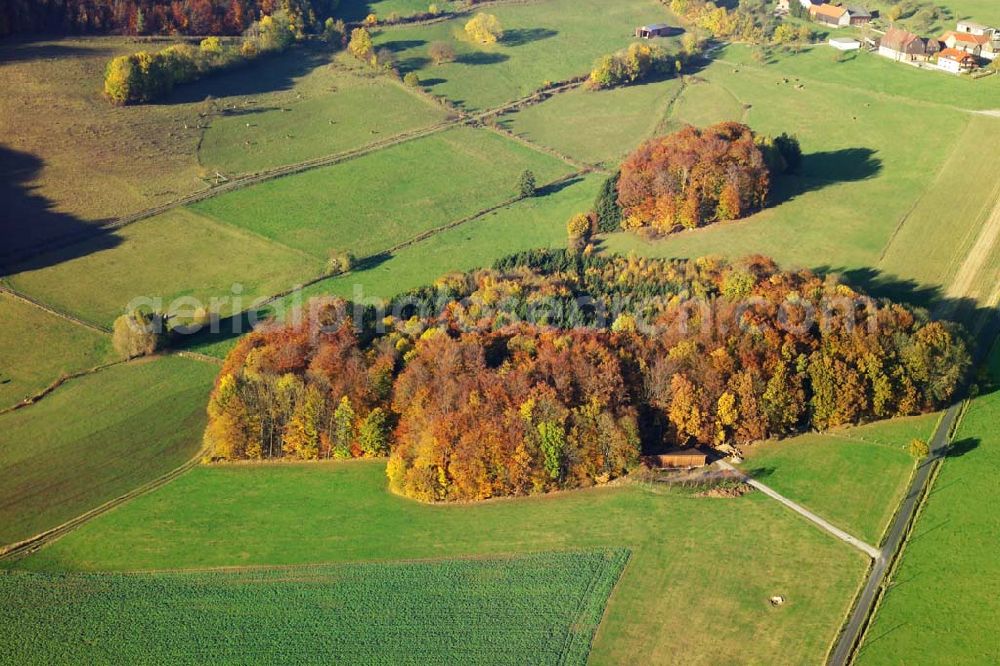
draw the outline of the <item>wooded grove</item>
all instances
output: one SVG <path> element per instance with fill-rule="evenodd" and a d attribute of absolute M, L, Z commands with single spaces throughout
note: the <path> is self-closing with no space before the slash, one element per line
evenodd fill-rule
<path fill-rule="evenodd" d="M 343 316 L 350 308 L 339 300 L 313 307 L 294 324 L 270 326 L 246 336 L 228 357 L 211 399 L 206 439 L 216 459 L 297 457 L 304 459 L 391 454 L 387 471 L 392 489 L 422 500 L 479 499 L 593 485 L 613 479 L 636 465 L 640 454 L 678 446 L 730 446 L 798 432 L 934 410 L 951 401 L 969 364 L 966 345 L 955 327 L 894 303 L 870 299 L 834 279 L 807 271 L 783 272 L 768 258 L 752 257 L 733 263 L 716 258 L 660 260 L 615 256 L 587 256 L 564 251 L 534 251 L 502 259 L 493 269 L 448 275 L 367 315 L 357 327 Z"/>

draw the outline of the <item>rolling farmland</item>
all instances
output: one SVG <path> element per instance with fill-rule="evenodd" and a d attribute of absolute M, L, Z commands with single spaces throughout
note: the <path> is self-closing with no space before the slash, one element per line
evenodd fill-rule
<path fill-rule="evenodd" d="M 1000 148 L 1000 107 L 1000 75 L 977 81 L 917 70 L 861 52 L 835 60 L 829 47 L 770 48 L 765 58 L 744 44 L 723 44 L 676 76 L 595 93 L 579 86 L 539 93 L 553 83 L 584 78 L 598 57 L 630 45 L 637 24 L 679 21 L 658 0 L 499 0 L 477 9 L 436 2 L 455 19 L 371 27 L 375 48 L 389 50 L 407 84 L 314 37 L 274 57 L 181 86 L 158 104 L 111 108 L 98 94 L 109 58 L 152 46 L 123 36 L 0 41 L 0 192 L 7 203 L 0 281 L 45 308 L 0 292 L 0 409 L 48 386 L 60 376 L 116 360 L 107 330 L 133 299 L 210 303 L 221 316 L 237 315 L 255 299 L 285 294 L 269 307 L 279 314 L 315 295 L 384 299 L 532 247 L 565 247 L 568 219 L 591 208 L 605 178 L 642 141 L 684 127 L 737 119 L 763 134 L 794 133 L 805 151 L 801 173 L 776 178 L 767 207 L 748 218 L 657 238 L 622 232 L 597 235 L 589 252 L 674 257 L 769 255 L 783 266 L 837 273 L 863 290 L 922 306 L 987 306 L 999 299 L 1000 243 L 987 248 L 1000 179 L 988 158 Z M 0 562 L 0 600 L 9 608 L 0 663 L 132 661 L 468 663 L 823 663 L 870 563 L 861 555 L 758 492 L 729 500 L 627 479 L 616 486 L 474 504 L 426 506 L 387 492 L 384 460 L 305 464 L 199 465 L 156 490 L 130 499 L 25 558 Z M 122 363 L 66 382 L 33 405 L 0 416 L 0 546 L 57 526 L 193 461 L 201 449 L 207 397 L 235 334 L 180 341 L 186 351 Z M 857 660 L 868 665 L 933 658 L 983 664 L 1000 654 L 986 627 L 999 615 L 989 548 L 1000 530 L 991 517 L 990 445 L 995 439 L 995 383 L 982 382 L 985 394 L 974 401 Z M 853 535 L 876 545 L 904 494 L 914 464 L 906 442 L 930 436 L 938 416 L 928 414 L 747 446 L 744 470 Z M 19 262 L 20 249 L 87 230 L 197 191 L 212 195 Z M 342 0 L 339 17 L 350 21 L 426 12 L 427 0 Z M 506 35 L 497 45 L 473 44 L 463 26 L 477 10 L 497 15 Z M 955 15 L 1000 22 L 988 0 L 940 0 Z M 349 272 L 320 279 L 331 251 L 361 258 Z M 526 169 L 546 188 L 522 199 L 516 185 Z M 437 41 L 455 48 L 455 59 L 435 65 L 427 51 Z M 680 48 L 680 33 L 658 42 L 670 51 Z"/>

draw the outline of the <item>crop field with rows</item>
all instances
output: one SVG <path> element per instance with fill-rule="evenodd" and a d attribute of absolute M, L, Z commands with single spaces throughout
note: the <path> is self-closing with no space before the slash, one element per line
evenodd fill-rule
<path fill-rule="evenodd" d="M 475 559 L 386 564 L 379 563 L 234 570 L 188 573 L 44 575 L 14 573 L 0 576 L 0 601 L 9 613 L 0 652 L 1 663 L 190 663 L 375 663 L 410 664 L 585 663 L 607 600 L 630 554 L 626 550 L 577 553 L 552 553 L 504 559 Z"/>

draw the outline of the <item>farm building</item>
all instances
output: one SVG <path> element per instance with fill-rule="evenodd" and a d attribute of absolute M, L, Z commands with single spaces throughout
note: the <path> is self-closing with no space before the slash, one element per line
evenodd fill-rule
<path fill-rule="evenodd" d="M 861 42 L 855 39 L 847 37 L 835 37 L 829 39 L 828 44 L 834 48 L 843 51 L 848 51 L 859 50 L 861 47 Z"/>
<path fill-rule="evenodd" d="M 957 31 L 949 31 L 940 37 L 940 41 L 944 43 L 946 47 L 964 51 L 978 57 L 994 60 L 1000 52 L 1000 34 L 987 28 L 987 32 L 981 35 Z"/>
<path fill-rule="evenodd" d="M 985 36 L 990 35 L 994 32 L 993 28 L 971 21 L 966 20 L 957 22 L 956 32 L 957 32 L 980 36 Z"/>
<path fill-rule="evenodd" d="M 646 462 L 650 467 L 659 468 L 687 469 L 701 467 L 707 465 L 708 454 L 697 449 L 675 449 L 659 454 L 651 455 L 646 457 Z"/>
<path fill-rule="evenodd" d="M 637 38 L 649 39 L 657 37 L 666 37 L 673 33 L 673 28 L 666 24 L 659 23 L 642 26 L 636 29 L 635 34 Z"/>
<path fill-rule="evenodd" d="M 847 6 L 847 12 L 849 16 L 849 24 L 853 26 L 861 26 L 866 25 L 871 22 L 873 16 L 871 12 L 864 8 L 859 6 Z"/>
<path fill-rule="evenodd" d="M 958 49 L 946 48 L 938 54 L 937 65 L 939 69 L 955 74 L 972 71 L 976 67 L 977 63 L 976 58 L 969 53 Z"/>
<path fill-rule="evenodd" d="M 889 29 L 879 42 L 878 54 L 899 61 L 922 61 L 927 59 L 928 44 L 925 40 L 916 35 L 905 30 L 893 27 Z M 937 48 L 932 47 L 935 53 Z"/>
<path fill-rule="evenodd" d="M 850 15 L 845 7 L 827 4 L 815 5 L 810 7 L 810 15 L 814 21 L 835 27 L 846 27 L 850 25 Z"/>

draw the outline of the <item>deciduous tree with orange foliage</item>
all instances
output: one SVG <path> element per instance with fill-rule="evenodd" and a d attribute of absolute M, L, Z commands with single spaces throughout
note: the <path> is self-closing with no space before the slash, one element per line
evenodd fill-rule
<path fill-rule="evenodd" d="M 628 157 L 622 165 L 618 186 L 619 201 L 623 209 L 622 227 L 628 229 L 649 228 L 661 233 L 668 233 L 681 228 L 695 228 L 715 221 L 736 219 L 763 206 L 768 194 L 771 178 L 764 156 L 750 127 L 734 122 L 725 122 L 703 129 L 688 126 L 670 135 L 648 141 Z"/>

